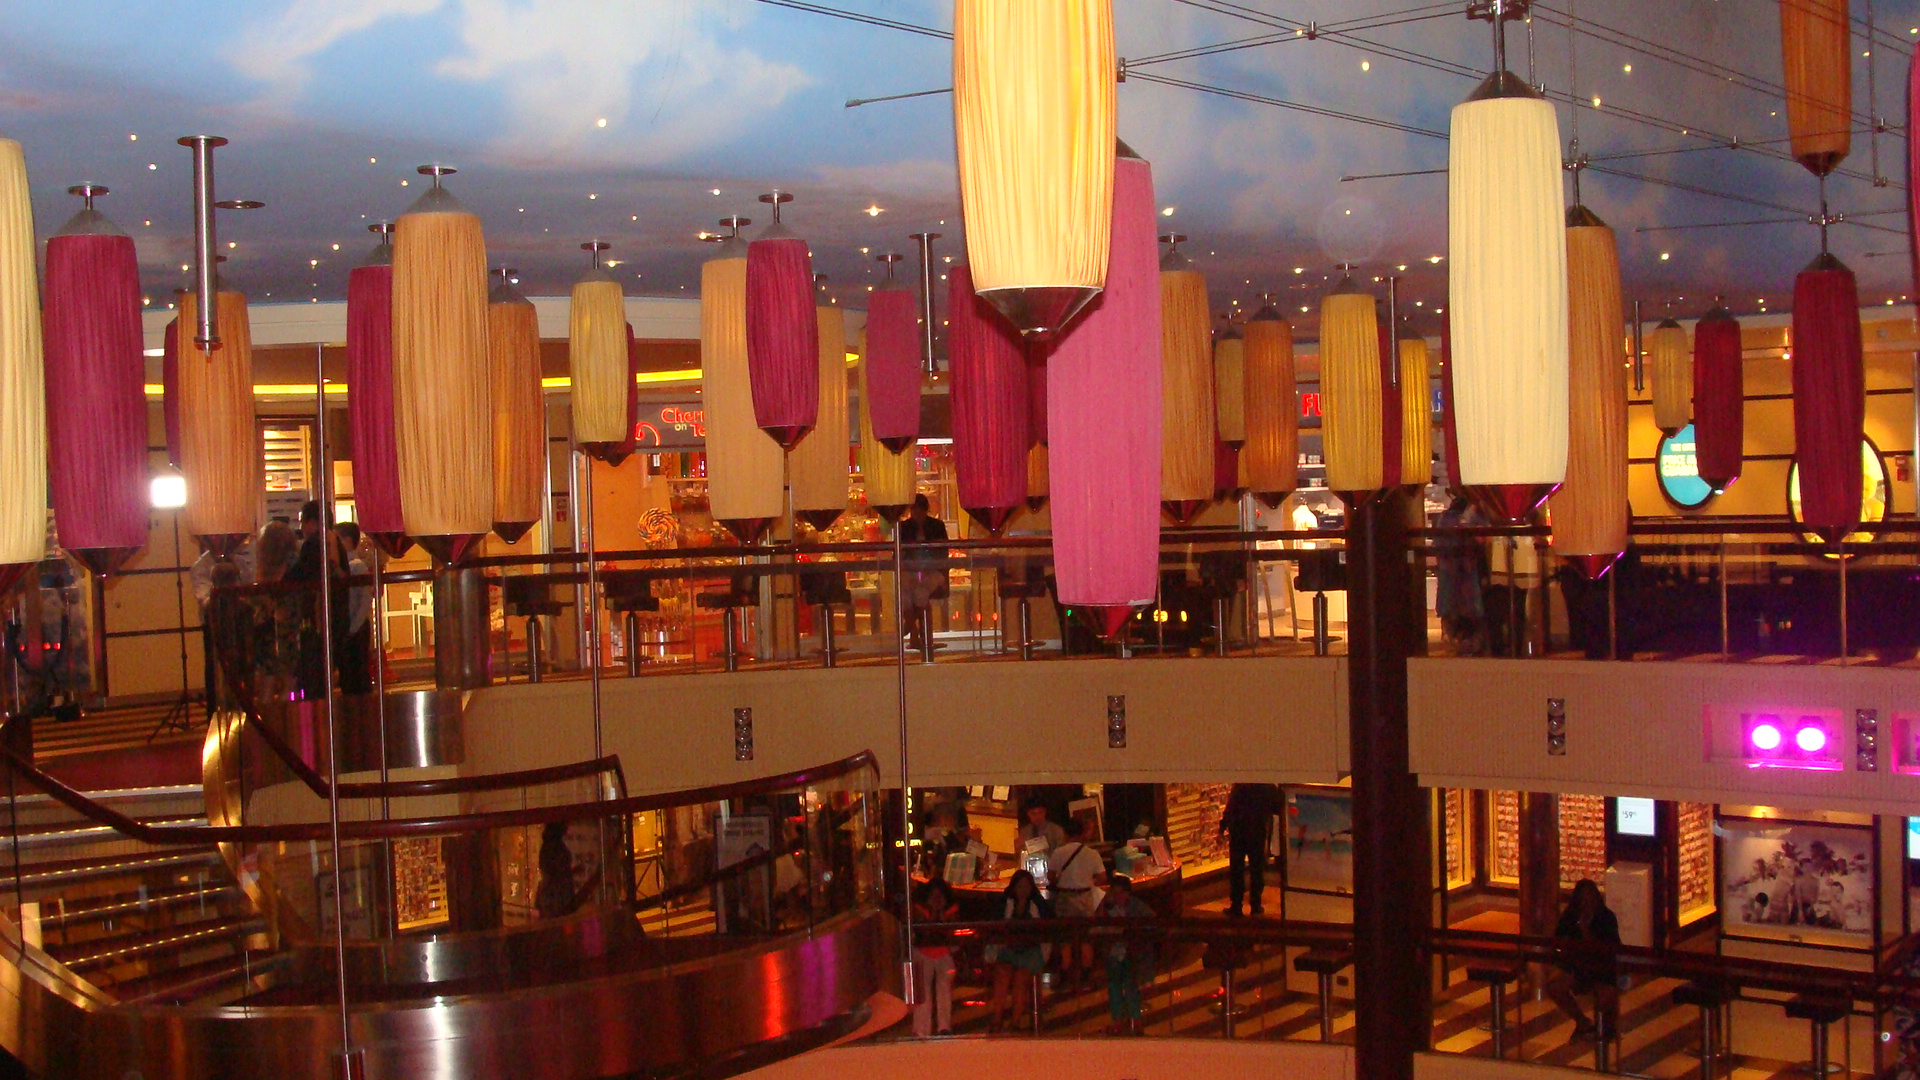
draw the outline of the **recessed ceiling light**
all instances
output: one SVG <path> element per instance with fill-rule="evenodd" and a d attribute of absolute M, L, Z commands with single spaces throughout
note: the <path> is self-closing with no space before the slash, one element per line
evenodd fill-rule
<path fill-rule="evenodd" d="M 1371 67 L 1370 61 L 1362 60 L 1360 64 L 1360 67 L 1363 72 L 1369 72 Z"/>
<path fill-rule="evenodd" d="M 1600 108 L 1602 104 L 1602 99 L 1597 95 L 1591 99 L 1591 104 L 1593 108 Z"/>
<path fill-rule="evenodd" d="M 377 164 L 377 157 L 371 156 L 370 155 L 369 160 L 369 164 Z"/>
<path fill-rule="evenodd" d="M 1396 269 L 1401 272 L 1405 272 L 1408 268 L 1407 264 L 1399 264 Z"/>
<path fill-rule="evenodd" d="M 400 186 L 405 187 L 409 186 L 409 181 L 406 179 L 400 179 Z"/>
<path fill-rule="evenodd" d="M 1427 261 L 1431 264 L 1437 264 L 1441 262 L 1443 257 L 1439 255 L 1434 255 L 1429 257 Z"/>
<path fill-rule="evenodd" d="M 130 141 L 138 141 L 138 135 L 134 133 L 130 133 L 128 137 Z"/>
<path fill-rule="evenodd" d="M 608 121 L 604 116 L 596 120 L 596 126 L 603 129 L 607 127 Z"/>
<path fill-rule="evenodd" d="M 1623 72 L 1631 75 L 1633 68 L 1631 63 L 1623 64 Z"/>
<path fill-rule="evenodd" d="M 334 243 L 330 246 L 332 250 L 336 251 L 340 250 L 340 246 L 338 243 Z"/>
<path fill-rule="evenodd" d="M 1293 268 L 1293 273 L 1297 275 L 1303 273 L 1305 268 L 1297 266 Z"/>
<path fill-rule="evenodd" d="M 717 187 L 710 189 L 710 194 L 714 196 L 719 196 L 721 193 L 721 189 Z"/>
<path fill-rule="evenodd" d="M 1170 217 L 1175 213 L 1175 206 L 1167 206 L 1161 210 L 1162 216 L 1166 217 Z"/>
<path fill-rule="evenodd" d="M 151 171 L 157 171 L 157 163 L 150 162 L 147 167 Z"/>
<path fill-rule="evenodd" d="M 1671 257 L 1670 252 L 1662 252 L 1659 257 L 1661 261 L 1669 261 Z"/>
<path fill-rule="evenodd" d="M 589 193 L 588 197 L 590 201 L 591 200 L 597 200 L 597 193 Z"/>
<path fill-rule="evenodd" d="M 878 217 L 885 210 L 876 204 L 871 204 L 863 211 L 871 218 Z"/>
<path fill-rule="evenodd" d="M 237 248 L 237 242 L 229 241 L 228 246 L 230 250 Z"/>

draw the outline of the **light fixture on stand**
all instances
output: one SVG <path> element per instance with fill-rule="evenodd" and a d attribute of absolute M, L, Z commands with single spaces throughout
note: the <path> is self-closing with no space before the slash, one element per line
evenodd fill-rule
<path fill-rule="evenodd" d="M 186 530 L 208 551 L 219 557 L 228 556 L 251 536 L 258 525 L 260 494 L 264 487 L 264 463 L 259 451 L 253 392 L 253 361 L 247 297 L 221 280 L 217 267 L 226 257 L 215 255 L 210 276 L 217 305 L 217 323 L 206 347 L 199 333 L 181 335 L 177 369 L 181 450 L 179 467 L 193 496 L 184 513 Z M 187 329 L 202 325 L 198 291 L 180 294 L 179 321 Z M 253 210 L 265 206 L 257 200 L 223 200 L 210 203 L 214 209 Z"/>
<path fill-rule="evenodd" d="M 1458 481 L 1498 523 L 1523 523 L 1566 477 L 1568 367 L 1567 272 L 1564 229 L 1561 142 L 1553 107 L 1505 67 L 1504 23 L 1527 13 L 1527 0 L 1485 0 L 1470 7 L 1470 15 L 1492 22 L 1496 71 L 1467 100 L 1452 110 L 1449 145 L 1449 259 L 1450 373 L 1459 449 Z"/>
<path fill-rule="evenodd" d="M 1158 238 L 1169 247 L 1160 262 L 1161 318 L 1162 448 L 1161 502 L 1164 512 L 1178 525 L 1189 524 L 1213 498 L 1216 463 L 1215 400 L 1207 282 L 1177 246 L 1188 237 L 1172 232 Z"/>

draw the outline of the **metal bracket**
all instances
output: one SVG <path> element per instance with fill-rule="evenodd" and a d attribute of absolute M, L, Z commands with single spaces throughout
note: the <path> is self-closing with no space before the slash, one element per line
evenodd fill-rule
<path fill-rule="evenodd" d="M 1878 709 L 1861 708 L 1856 710 L 1854 739 L 1856 772 L 1878 772 Z"/>
<path fill-rule="evenodd" d="M 1108 744 L 1110 749 L 1124 749 L 1127 745 L 1127 719 L 1125 695 L 1107 695 L 1107 724 Z"/>
<path fill-rule="evenodd" d="M 1567 742 L 1565 700 L 1561 698 L 1549 698 L 1547 704 L 1546 742 L 1548 755 L 1558 757 L 1565 756 Z"/>
<path fill-rule="evenodd" d="M 735 761 L 751 761 L 754 757 L 753 710 L 749 706 L 733 709 Z"/>

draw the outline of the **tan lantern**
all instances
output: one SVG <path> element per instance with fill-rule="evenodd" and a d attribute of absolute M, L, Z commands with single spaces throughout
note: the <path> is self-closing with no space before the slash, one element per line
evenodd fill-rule
<path fill-rule="evenodd" d="M 493 453 L 493 532 L 512 545 L 542 518 L 546 486 L 547 441 L 538 322 L 534 306 L 512 286 L 512 269 L 500 269 L 488 302 L 488 353 L 494 426 Z"/>
<path fill-rule="evenodd" d="M 1849 0 L 1780 0 L 1779 6 L 1784 80 L 1792 156 L 1817 176 L 1827 176 L 1849 153 L 1852 120 L 1851 33 Z"/>
<path fill-rule="evenodd" d="M 1346 277 L 1321 302 L 1319 359 L 1323 421 L 1323 454 L 1328 488 L 1351 501 L 1371 496 L 1385 485 L 1384 401 L 1381 383 L 1381 334 L 1375 299 Z"/>
<path fill-rule="evenodd" d="M 591 257 L 590 269 L 572 286 L 569 323 L 569 357 L 571 409 L 574 441 L 582 451 L 599 460 L 610 461 L 629 437 L 629 363 L 625 301 L 621 286 L 602 265 L 600 254 L 611 246 L 597 239 L 580 245 Z"/>
<path fill-rule="evenodd" d="M 897 522 L 911 505 L 915 491 L 915 466 L 913 444 L 909 444 L 899 452 L 889 449 L 874 433 L 869 405 L 867 343 L 866 331 L 860 332 L 859 395 L 860 437 L 857 458 L 869 507 L 888 522 Z"/>
<path fill-rule="evenodd" d="M 1628 525 L 1627 388 L 1622 324 L 1622 291 L 1616 240 L 1613 231 L 1586 207 L 1577 204 L 1568 211 L 1567 248 L 1569 283 L 1570 357 L 1568 466 L 1565 482 L 1550 502 L 1554 551 L 1591 579 L 1602 576 L 1626 549 Z"/>
<path fill-rule="evenodd" d="M 1687 426 L 1692 420 L 1693 359 L 1686 331 L 1678 322 L 1669 317 L 1658 324 L 1647 342 L 1651 393 L 1655 422 L 1664 435 L 1671 436 Z"/>
<path fill-rule="evenodd" d="M 815 428 L 788 453 L 788 475 L 794 516 L 824 532 L 846 510 L 850 485 L 849 463 L 850 453 L 846 360 L 847 340 L 843 308 L 819 300 L 815 307 L 818 329 L 819 403 Z"/>
<path fill-rule="evenodd" d="M 1215 399 L 1207 286 L 1204 276 L 1193 269 L 1176 245 L 1187 238 L 1179 233 L 1160 237 L 1171 246 L 1161 261 L 1162 453 L 1162 506 L 1176 523 L 1188 523 L 1213 499 L 1215 467 Z"/>
<path fill-rule="evenodd" d="M 487 267 L 481 221 L 439 184 L 454 169 L 431 164 L 418 169 L 434 183 L 396 222 L 393 260 L 393 371 L 396 449 L 402 510 L 406 529 L 441 562 L 460 562 L 493 522 L 492 416 L 487 319 Z"/>
<path fill-rule="evenodd" d="M 1245 403 L 1245 342 L 1241 330 L 1229 323 L 1223 326 L 1214 343 L 1214 384 L 1217 433 L 1220 440 L 1237 451 L 1243 446 L 1247 438 Z"/>
<path fill-rule="evenodd" d="M 710 514 L 744 543 L 755 544 L 784 512 L 785 451 L 757 425 L 747 355 L 746 318 L 747 243 L 738 237 L 738 229 L 752 222 L 736 215 L 720 222 L 732 231 L 701 269 L 701 339 Z"/>
<path fill-rule="evenodd" d="M 1432 482 L 1432 431 L 1433 423 L 1430 386 L 1430 358 L 1426 339 L 1404 331 L 1397 344 L 1401 417 L 1399 483 L 1404 486 L 1423 487 Z"/>
<path fill-rule="evenodd" d="M 224 554 L 238 547 L 257 527 L 265 476 L 260 438 L 255 420 L 251 342 L 246 295 L 236 290 L 220 289 L 216 304 L 217 332 L 221 344 L 210 356 L 191 334 L 180 334 L 178 373 L 180 399 L 181 471 L 189 493 L 182 523 L 208 550 Z M 183 326 L 194 326 L 198 317 L 197 294 L 187 291 L 178 295 L 178 316 Z"/>
<path fill-rule="evenodd" d="M 1449 314 L 1451 321 L 1450 380 L 1459 454 L 1458 480 L 1498 522 L 1524 521 L 1565 478 L 1567 428 L 1567 288 L 1561 142 L 1553 106 L 1505 68 L 1502 43 L 1496 73 L 1452 111 L 1449 142 Z M 1511 6 L 1496 5 L 1495 19 L 1513 14 Z"/>
<path fill-rule="evenodd" d="M 1244 483 L 1266 505 L 1274 510 L 1298 485 L 1298 412 L 1292 327 L 1270 303 L 1255 313 L 1244 326 L 1244 403 L 1247 440 L 1242 451 L 1242 470 Z"/>
<path fill-rule="evenodd" d="M 1050 469 L 1048 444 L 1036 442 L 1028 451 L 1026 504 L 1030 512 L 1037 512 L 1045 506 L 1050 494 Z"/>
<path fill-rule="evenodd" d="M 1107 272 L 1115 145 L 1116 68 L 1111 0 L 957 0 L 954 9 L 953 79 L 957 157 L 969 261 L 976 290 L 1028 337 L 1054 335 L 1102 289 Z"/>
<path fill-rule="evenodd" d="M 0 597 L 45 555 L 47 515 L 46 399 L 44 389 L 43 347 L 30 192 L 22 148 L 16 140 L 0 139 Z"/>

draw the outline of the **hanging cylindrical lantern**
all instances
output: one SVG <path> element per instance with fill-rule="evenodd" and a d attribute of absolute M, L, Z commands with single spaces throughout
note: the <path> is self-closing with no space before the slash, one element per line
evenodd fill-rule
<path fill-rule="evenodd" d="M 1781 0 L 1779 6 L 1784 80 L 1792 157 L 1818 176 L 1828 175 L 1849 153 L 1852 122 L 1851 29 L 1848 0 Z"/>
<path fill-rule="evenodd" d="M 1401 485 L 1403 431 L 1402 426 L 1403 404 L 1402 385 L 1398 377 L 1397 364 L 1398 359 L 1392 329 L 1386 317 L 1378 320 L 1379 338 L 1377 352 L 1380 362 L 1378 382 L 1379 392 L 1381 489 L 1393 488 Z"/>
<path fill-rule="evenodd" d="M 1740 325 L 1724 307 L 1717 305 L 1697 322 L 1694 329 L 1693 404 L 1697 474 L 1717 493 L 1725 491 L 1741 475 L 1744 459 L 1744 368 Z"/>
<path fill-rule="evenodd" d="M 1441 394 L 1443 452 L 1449 490 L 1459 493 L 1465 490 L 1459 475 L 1460 450 L 1457 429 L 1457 413 L 1452 375 L 1452 352 L 1451 315 L 1442 313 L 1441 332 L 1440 390 Z"/>
<path fill-rule="evenodd" d="M 21 145 L 15 140 L 0 138 L 0 597 L 46 555 L 47 427 L 42 338 L 29 184 Z"/>
<path fill-rule="evenodd" d="M 1864 437 L 1865 403 L 1863 356 L 1857 285 L 1853 272 L 1836 258 L 1824 252 L 1796 277 L 1792 313 L 1792 378 L 1796 459 L 1803 524 L 1832 543 L 1859 524 L 1863 498 L 1862 442 Z"/>
<path fill-rule="evenodd" d="M 783 448 L 792 449 L 816 424 L 818 401 L 818 322 L 813 295 L 813 279 L 808 244 L 780 223 L 780 206 L 793 198 L 792 194 L 776 191 L 759 198 L 772 206 L 773 222 L 747 246 L 746 317 L 749 369 L 757 424 Z"/>
<path fill-rule="evenodd" d="M 1381 329 L 1374 298 L 1346 277 L 1321 301 L 1319 362 L 1321 390 L 1323 458 L 1328 488 L 1352 503 L 1369 497 L 1386 486 Z"/>
<path fill-rule="evenodd" d="M 1432 481 L 1432 419 L 1430 384 L 1430 360 L 1426 339 L 1407 331 L 1398 341 L 1400 423 L 1398 483 L 1404 486 L 1424 487 Z"/>
<path fill-rule="evenodd" d="M 1222 328 L 1214 343 L 1214 379 L 1216 426 L 1220 438 L 1237 452 L 1247 439 L 1245 399 L 1245 341 L 1241 330 L 1229 323 Z"/>
<path fill-rule="evenodd" d="M 610 465 L 619 466 L 637 450 L 639 442 L 640 403 L 639 378 L 643 368 L 642 352 L 631 323 L 623 323 L 623 334 L 627 359 L 625 382 L 627 394 L 623 428 L 625 433 L 623 439 L 606 451 L 603 460 Z"/>
<path fill-rule="evenodd" d="M 1449 165 L 1449 312 L 1452 316 L 1451 371 L 1460 455 L 1458 482 L 1477 497 L 1496 522 L 1523 522 L 1565 478 L 1567 449 L 1568 320 L 1561 140 L 1553 107 L 1503 67 L 1451 113 Z"/>
<path fill-rule="evenodd" d="M 737 216 L 721 221 L 735 231 L 701 267 L 701 349 L 709 504 L 712 516 L 745 544 L 756 543 L 783 513 L 785 456 L 779 444 L 762 431 L 755 419 L 752 387 L 748 364 L 746 318 L 747 244 L 737 236 L 738 228 L 751 222 Z"/>
<path fill-rule="evenodd" d="M 1246 490 L 1240 482 L 1240 449 L 1220 437 L 1216 437 L 1214 445 L 1213 466 L 1213 500 L 1217 502 L 1237 499 Z"/>
<path fill-rule="evenodd" d="M 995 536 L 1026 500 L 1030 391 L 1028 384 L 1026 351 L 1020 338 L 986 301 L 975 294 L 967 265 L 950 268 L 948 345 L 954 462 L 958 494 L 963 510 Z"/>
<path fill-rule="evenodd" d="M 619 283 L 601 264 L 600 253 L 611 246 L 603 241 L 590 241 L 580 246 L 591 255 L 590 269 L 572 285 L 569 324 L 569 356 L 571 413 L 574 440 L 583 453 L 605 462 L 631 434 L 628 418 L 629 396 L 629 366 L 624 293 Z"/>
<path fill-rule="evenodd" d="M 1298 411 L 1292 327 L 1271 304 L 1262 306 L 1248 321 L 1244 329 L 1244 403 L 1247 440 L 1242 451 L 1244 480 L 1251 491 L 1270 509 L 1276 509 L 1298 484 Z"/>
<path fill-rule="evenodd" d="M 397 219 L 393 258 L 393 377 L 396 453 L 402 510 L 407 531 L 443 563 L 458 563 L 490 529 L 493 518 L 492 438 L 493 422 L 488 364 L 487 264 L 480 220 L 440 186 L 440 177 L 454 171 L 443 166 L 421 166 L 420 173 L 433 177 L 433 186 Z"/>
<path fill-rule="evenodd" d="M 863 328 L 860 334 L 859 391 L 859 442 L 857 459 L 869 508 L 888 522 L 897 522 L 908 510 L 915 492 L 916 471 L 912 443 L 896 451 L 875 433 L 872 406 L 874 400 L 871 343 L 868 330 Z"/>
<path fill-rule="evenodd" d="M 1101 290 L 1108 272 L 1115 133 L 1116 73 L 1111 0 L 957 0 L 954 11 L 953 77 L 957 157 L 968 250 L 977 290 L 1024 335 L 1040 339 L 1056 334 Z"/>
<path fill-rule="evenodd" d="M 870 410 L 872 427 L 880 443 L 898 454 L 919 437 L 922 376 L 918 310 L 913 292 L 893 279 L 893 266 L 903 257 L 890 252 L 877 258 L 887 266 L 888 280 L 870 293 L 866 326 L 866 346 L 862 356 L 864 387 L 862 408 Z"/>
<path fill-rule="evenodd" d="M 1059 603 L 1086 612 L 1097 631 L 1109 638 L 1123 626 L 1136 607 L 1153 603 L 1158 591 L 1161 448 L 1161 289 L 1155 228 L 1157 217 L 1150 166 L 1121 144 L 1114 166 L 1110 264 L 1103 293 L 1053 350 L 1047 361 L 1051 523 Z"/>
<path fill-rule="evenodd" d="M 179 369 L 181 444 L 180 468 L 188 491 L 182 525 L 209 550 L 223 555 L 238 547 L 256 529 L 265 479 L 260 437 L 255 422 L 250 326 L 244 293 L 221 288 L 216 301 L 218 348 L 210 355 L 192 340 L 197 318 L 197 294 L 180 294 L 178 321 L 189 330 L 181 335 Z"/>
<path fill-rule="evenodd" d="M 178 470 L 180 459 L 179 399 L 178 382 L 178 351 L 179 329 L 177 317 L 168 322 L 163 333 L 162 362 L 162 383 L 163 425 L 168 465 Z"/>
<path fill-rule="evenodd" d="M 1171 245 L 1160 265 L 1162 421 L 1162 475 L 1161 498 L 1164 511 L 1178 524 L 1188 524 L 1213 497 L 1215 469 L 1215 402 L 1208 293 L 1204 275 L 1194 270 L 1176 245 L 1186 238 L 1178 233 L 1160 237 Z"/>
<path fill-rule="evenodd" d="M 146 543 L 148 502 L 143 339 L 137 257 L 132 239 L 92 207 L 93 198 L 107 189 L 84 183 L 68 190 L 85 198 L 85 205 L 47 243 L 44 320 L 49 486 L 60 544 L 98 574 L 108 574 Z"/>
<path fill-rule="evenodd" d="M 392 272 L 391 223 L 382 223 L 369 227 L 383 238 L 361 265 L 349 271 L 347 292 L 346 361 L 349 395 L 347 412 L 353 452 L 354 503 L 357 522 L 363 533 L 389 555 L 397 558 L 411 548 L 400 501 L 397 452 L 394 435 Z"/>
<path fill-rule="evenodd" d="M 847 337 L 843 309 L 821 299 L 815 306 L 818 342 L 818 407 L 814 430 L 788 453 L 787 466 L 794 516 L 824 532 L 847 508 L 850 484 L 849 467 L 850 449 L 846 363 Z"/>
<path fill-rule="evenodd" d="M 547 443 L 538 320 L 534 306 L 512 286 L 512 269 L 501 269 L 487 300 L 488 352 L 493 423 L 493 532 L 509 544 L 516 543 L 542 516 L 546 488 Z"/>
<path fill-rule="evenodd" d="M 1655 422 L 1663 435 L 1671 436 L 1687 426 L 1693 419 L 1693 359 L 1685 329 L 1673 318 L 1665 318 L 1657 325 L 1647 341 L 1650 389 Z"/>
<path fill-rule="evenodd" d="M 1613 231 L 1581 204 L 1568 211 L 1566 240 L 1569 282 L 1569 422 L 1568 461 L 1565 482 L 1550 502 L 1553 550 L 1591 580 L 1603 576 L 1626 549 L 1628 534 L 1627 382 L 1622 328 L 1622 293 L 1616 241 Z"/>
<path fill-rule="evenodd" d="M 1046 364 L 1046 355 L 1044 343 L 1029 343 L 1026 356 L 1027 360 L 1029 442 L 1035 445 L 1046 445 L 1048 441 L 1047 415 L 1048 411 Z"/>
<path fill-rule="evenodd" d="M 1026 504 L 1029 511 L 1037 512 L 1047 504 L 1050 490 L 1050 470 L 1049 447 L 1043 443 L 1037 443 L 1027 452 L 1026 477 Z"/>

